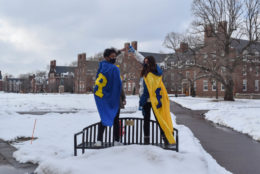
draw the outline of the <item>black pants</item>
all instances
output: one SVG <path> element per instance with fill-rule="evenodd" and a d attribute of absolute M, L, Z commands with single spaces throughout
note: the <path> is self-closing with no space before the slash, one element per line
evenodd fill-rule
<path fill-rule="evenodd" d="M 143 107 L 143 113 L 142 113 L 144 117 L 144 134 L 145 138 L 151 137 L 150 136 L 150 126 L 149 122 L 151 117 L 151 112 L 152 106 L 150 102 L 147 102 Z M 165 135 L 160 125 L 160 123 L 159 126 L 159 127 L 161 131 L 161 134 L 165 143 L 168 144 L 168 140 L 167 140 Z M 158 121 L 155 115 L 155 118 L 157 122 L 158 123 L 159 123 Z M 153 112 L 154 114 L 154 111 Z"/>
<path fill-rule="evenodd" d="M 119 109 L 117 114 L 114 120 L 113 129 L 114 127 L 113 132 L 114 140 L 117 141 L 119 141 L 119 121 L 120 109 Z M 100 122 L 98 126 L 98 135 L 97 139 L 98 141 L 102 141 L 103 139 L 103 134 L 106 127 L 107 126 L 105 126 Z"/>

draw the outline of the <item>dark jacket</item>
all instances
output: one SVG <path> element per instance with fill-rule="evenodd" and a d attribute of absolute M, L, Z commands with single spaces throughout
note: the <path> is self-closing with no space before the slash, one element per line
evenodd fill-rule
<path fill-rule="evenodd" d="M 140 83 L 140 87 L 139 96 L 140 94 L 139 106 L 143 107 L 147 102 L 147 101 L 149 98 L 149 93 L 147 87 L 143 78 L 141 78 Z M 154 74 L 158 76 L 162 76 L 162 71 L 158 65 L 157 66 L 156 64 L 157 68 L 155 72 L 151 72 Z"/>
<path fill-rule="evenodd" d="M 124 100 L 125 102 L 126 98 L 125 93 L 123 88 L 122 88 L 120 96 L 120 106 L 121 110 L 123 108 L 125 108 L 123 102 Z"/>

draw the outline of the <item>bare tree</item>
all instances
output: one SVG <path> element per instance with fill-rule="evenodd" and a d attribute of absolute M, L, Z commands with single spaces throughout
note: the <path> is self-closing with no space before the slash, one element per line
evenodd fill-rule
<path fill-rule="evenodd" d="M 234 101 L 233 93 L 234 85 L 234 73 L 237 67 L 245 63 L 243 59 L 245 56 L 244 52 L 251 49 L 253 44 L 259 41 L 259 27 L 260 23 L 259 18 L 259 14 L 260 0 L 193 0 L 192 10 L 196 20 L 193 21 L 193 28 L 196 33 L 205 33 L 204 48 L 199 51 L 198 52 L 195 57 L 195 66 L 203 71 L 210 79 L 214 79 L 224 85 L 225 89 L 225 93 L 224 100 Z"/>
<path fill-rule="evenodd" d="M 174 90 L 175 92 L 175 96 L 177 96 L 179 88 L 182 86 L 183 79 L 186 78 L 188 81 L 190 85 L 191 89 L 191 95 L 195 97 L 195 92 L 194 85 L 195 79 L 189 77 L 185 77 L 184 71 L 187 69 L 191 68 L 190 66 L 192 63 L 192 58 L 195 54 L 195 52 L 202 44 L 202 40 L 200 36 L 198 35 L 182 34 L 184 33 L 169 32 L 166 36 L 164 40 L 163 45 L 167 48 L 173 51 L 171 58 L 173 59 L 167 67 L 171 67 L 166 70 L 166 72 L 170 73 L 171 79 L 171 86 Z M 174 62 L 174 64 L 171 63 Z"/>

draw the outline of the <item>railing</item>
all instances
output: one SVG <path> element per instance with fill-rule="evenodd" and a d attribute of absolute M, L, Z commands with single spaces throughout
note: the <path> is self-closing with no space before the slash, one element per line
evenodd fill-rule
<path fill-rule="evenodd" d="M 100 147 L 94 146 L 97 140 L 98 126 L 99 123 L 95 123 L 85 128 L 80 132 L 76 133 L 74 136 L 74 155 L 77 156 L 77 150 L 80 149 L 84 153 L 86 149 L 94 149 L 105 148 L 114 146 L 113 127 L 106 127 L 103 136 L 103 141 Z M 127 117 L 125 118 L 119 118 L 120 130 L 119 135 L 120 133 L 120 142 L 124 145 L 137 144 L 144 145 L 144 136 L 143 129 L 144 119 L 138 118 Z M 178 134 L 178 130 L 174 128 L 173 134 L 176 140 L 176 144 L 170 145 L 164 143 L 162 134 L 158 124 L 156 121 L 150 120 L 150 140 L 149 144 L 159 146 L 165 149 L 177 151 L 178 153 L 179 147 Z"/>

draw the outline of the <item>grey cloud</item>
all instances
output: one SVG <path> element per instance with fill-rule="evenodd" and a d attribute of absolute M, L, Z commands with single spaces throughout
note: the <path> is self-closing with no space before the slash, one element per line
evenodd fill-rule
<path fill-rule="evenodd" d="M 187 0 L 183 1 L 177 0 L 133 0 L 129 1 L 123 0 L 76 0 L 72 1 L 66 0 L 57 0 L 53 1 L 49 0 L 42 1 L 38 0 L 0 0 L 0 18 L 8 21 L 15 28 L 21 27 L 33 35 L 39 46 L 39 50 L 30 50 L 22 51 L 7 43 L 9 48 L 5 50 L 4 42 L 0 44 L 0 52 L 6 56 L 0 56 L 0 62 L 7 62 L 2 59 L 8 59 L 13 60 L 14 65 L 6 64 L 0 66 L 0 70 L 5 69 L 8 73 L 17 74 L 26 69 L 29 71 L 46 67 L 46 61 L 48 64 L 51 59 L 57 59 L 57 64 L 63 64 L 71 62 L 75 60 L 78 53 L 85 52 L 90 56 L 110 46 L 122 47 L 125 42 L 135 40 L 139 42 L 140 49 L 142 48 L 147 49 L 145 51 L 157 52 L 161 50 L 168 51 L 162 45 L 163 38 L 168 32 L 175 31 L 183 31 L 191 19 L 190 14 L 190 5 L 192 0 Z M 15 57 L 26 60 L 24 67 L 18 66 L 15 69 Z"/>

